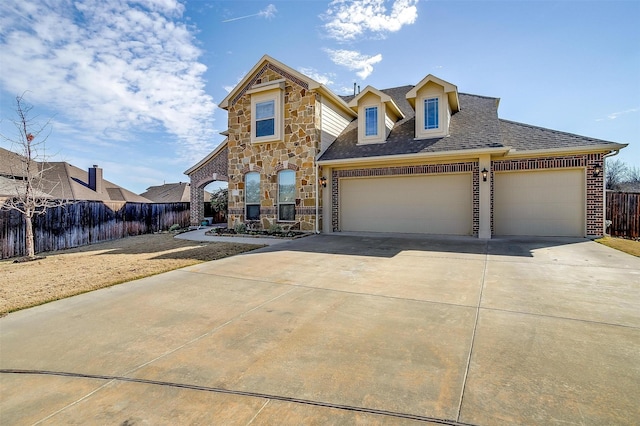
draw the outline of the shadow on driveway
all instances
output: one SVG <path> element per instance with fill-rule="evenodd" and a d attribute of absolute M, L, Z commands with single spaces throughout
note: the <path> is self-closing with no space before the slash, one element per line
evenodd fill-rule
<path fill-rule="evenodd" d="M 468 236 L 450 236 L 374 233 L 335 233 L 318 235 L 264 248 L 259 252 L 276 252 L 286 250 L 303 252 L 391 258 L 404 251 L 413 251 L 445 253 L 455 253 L 502 256 L 533 257 L 535 252 L 544 249 L 560 246 L 583 243 L 590 240 L 580 238 L 548 237 L 544 238 L 522 237 L 506 237 L 489 240 L 484 240 Z"/>

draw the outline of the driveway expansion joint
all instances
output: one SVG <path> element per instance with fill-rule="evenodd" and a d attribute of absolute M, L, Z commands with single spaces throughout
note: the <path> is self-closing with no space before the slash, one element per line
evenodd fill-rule
<path fill-rule="evenodd" d="M 109 381 L 77 402 L 98 391 L 110 383 L 115 381 L 176 388 L 256 398 L 265 399 L 266 402 L 254 417 L 253 421 L 270 400 L 348 411 L 391 417 L 452 426 L 476 426 L 472 424 L 420 415 L 366 407 L 362 407 L 319 401 L 247 391 L 235 390 L 222 388 L 145 379 L 122 376 L 101 375 L 41 370 L 0 369 L 0 374 L 11 374 L 55 376 L 83 379 L 93 379 Z M 41 421 L 54 416 L 56 412 Z M 63 411 L 68 406 L 58 411 Z"/>

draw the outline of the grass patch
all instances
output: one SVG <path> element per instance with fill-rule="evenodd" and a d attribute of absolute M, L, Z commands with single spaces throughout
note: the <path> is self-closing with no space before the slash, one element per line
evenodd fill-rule
<path fill-rule="evenodd" d="M 192 265 L 235 255 L 262 247 L 264 245 L 215 242 L 203 242 L 175 239 L 172 234 L 155 234 L 125 238 L 98 244 L 54 252 L 40 253 L 42 258 L 31 262 L 13 263 L 13 259 L 0 261 L 0 315 L 68 297 L 162 273 Z"/>
<path fill-rule="evenodd" d="M 632 255 L 640 258 L 640 241 L 631 240 L 622 238 L 608 237 L 604 237 L 602 238 L 594 240 L 599 243 L 612 248 Z"/>

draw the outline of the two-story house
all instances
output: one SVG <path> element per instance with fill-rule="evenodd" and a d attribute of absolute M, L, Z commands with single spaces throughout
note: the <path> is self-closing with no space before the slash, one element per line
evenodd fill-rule
<path fill-rule="evenodd" d="M 265 229 L 274 224 L 296 225 L 303 230 L 322 232 L 352 231 L 471 235 L 487 239 L 494 235 L 597 236 L 604 234 L 604 159 L 626 145 L 499 119 L 497 98 L 459 93 L 455 85 L 429 74 L 416 84 L 381 90 L 370 86 L 351 96 L 339 96 L 320 83 L 265 55 L 219 105 L 228 112 L 227 139 L 209 155 L 185 172 L 191 179 L 192 206 L 199 205 L 204 186 L 216 179 L 229 182 L 229 227 L 239 222 L 258 221 Z M 199 223 L 203 212 L 193 209 L 192 223 Z"/>

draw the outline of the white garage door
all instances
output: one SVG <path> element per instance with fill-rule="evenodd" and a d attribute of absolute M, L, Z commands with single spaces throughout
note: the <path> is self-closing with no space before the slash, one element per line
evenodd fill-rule
<path fill-rule="evenodd" d="M 562 170 L 496 173 L 494 185 L 494 234 L 499 235 L 564 236 L 577 236 L 581 237 L 585 235 L 585 203 L 584 172 L 581 168 L 574 170 Z"/>
<path fill-rule="evenodd" d="M 360 231 L 470 235 L 472 231 L 472 181 L 471 174 L 446 174 L 448 175 L 385 177 L 349 179 L 341 179 L 340 184 L 340 227 L 342 231 Z"/>

